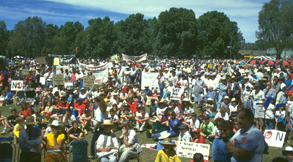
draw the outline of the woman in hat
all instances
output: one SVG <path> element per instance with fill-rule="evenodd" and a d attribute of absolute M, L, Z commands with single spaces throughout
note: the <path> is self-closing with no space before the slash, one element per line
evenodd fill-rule
<path fill-rule="evenodd" d="M 52 132 L 48 134 L 47 133 L 46 140 L 47 138 L 47 143 L 46 147 L 47 153 L 44 159 L 44 162 L 54 162 L 58 161 L 61 162 L 65 162 L 66 160 L 66 158 L 64 154 L 64 150 L 63 146 L 65 141 L 65 135 L 61 133 L 60 128 L 60 122 L 56 120 L 54 120 L 51 125 Z"/>
<path fill-rule="evenodd" d="M 111 129 L 112 130 L 114 125 L 111 122 L 111 120 L 106 119 L 102 125 L 101 126 L 103 127 L 104 133 L 99 136 L 96 147 L 98 152 L 97 154 L 98 158 L 101 162 L 116 162 L 117 158 L 118 149 L 119 147 L 119 143 L 117 137 L 114 133 L 111 133 Z"/>
<path fill-rule="evenodd" d="M 211 118 L 215 117 L 215 113 L 214 115 L 213 110 L 215 106 L 216 105 L 212 102 L 215 101 L 211 98 L 208 98 L 207 101 L 206 106 L 205 104 L 206 110 L 206 114 Z"/>
<path fill-rule="evenodd" d="M 181 161 L 174 150 L 174 147 L 176 147 L 176 145 L 170 141 L 172 140 L 168 138 L 166 138 L 165 137 L 164 142 L 160 143 L 163 147 L 164 145 L 164 149 L 159 151 L 156 157 L 156 158 L 155 162 L 181 162 Z"/>
<path fill-rule="evenodd" d="M 221 105 L 222 102 L 224 98 L 227 94 L 227 86 L 226 77 L 222 77 L 220 80 L 220 81 L 219 85 L 215 88 L 215 91 L 219 92 L 218 93 L 218 100 L 217 111 L 220 109 Z"/>
<path fill-rule="evenodd" d="M 286 158 L 284 158 L 290 162 L 293 162 L 293 147 L 291 146 L 286 146 L 285 150 L 282 150 L 282 155 L 286 156 Z"/>
<path fill-rule="evenodd" d="M 191 118 L 191 114 L 195 111 L 194 110 L 191 103 L 190 103 L 189 99 L 185 98 L 182 100 L 182 104 L 180 106 L 181 110 L 180 110 L 184 120 L 185 121 Z"/>
<path fill-rule="evenodd" d="M 79 97 L 83 100 L 85 100 L 88 96 L 88 95 L 85 88 L 83 86 L 80 90 L 80 92 Z"/>
<path fill-rule="evenodd" d="M 165 101 L 163 100 L 162 99 L 159 103 L 159 106 L 156 111 L 157 118 L 158 118 L 160 122 L 162 118 L 162 116 L 163 116 L 165 111 L 167 108 L 165 105 Z"/>

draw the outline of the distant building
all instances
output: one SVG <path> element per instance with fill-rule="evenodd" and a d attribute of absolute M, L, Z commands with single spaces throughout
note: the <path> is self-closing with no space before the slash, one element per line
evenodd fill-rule
<path fill-rule="evenodd" d="M 293 50 L 291 49 L 285 49 L 281 54 L 280 58 L 286 59 L 290 59 L 293 58 Z M 276 57 L 276 52 L 275 48 L 271 48 L 267 49 L 267 55 L 270 56 L 277 58 Z"/>
<path fill-rule="evenodd" d="M 247 58 L 251 58 L 257 56 L 263 55 L 267 55 L 267 51 L 263 50 L 240 50 L 239 49 L 237 58 L 240 59 Z"/>

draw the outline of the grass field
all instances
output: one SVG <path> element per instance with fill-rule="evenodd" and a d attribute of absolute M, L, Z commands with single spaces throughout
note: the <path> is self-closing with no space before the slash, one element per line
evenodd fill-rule
<path fill-rule="evenodd" d="M 264 154 L 263 156 L 263 160 L 264 162 L 268 162 L 272 160 L 274 158 L 280 156 L 282 156 L 282 151 L 288 144 L 281 149 L 281 148 L 270 147 L 268 151 L 270 153 L 268 154 Z M 153 150 L 143 148 L 143 153 L 140 157 L 140 161 L 143 162 L 150 162 L 155 161 L 156 156 L 157 152 Z M 147 138 L 146 135 L 145 131 L 141 133 L 139 132 L 137 133 L 138 139 L 140 144 L 145 144 L 158 143 L 149 138 Z M 7 117 L 11 114 L 10 111 L 12 111 L 8 108 L 14 108 L 18 110 L 20 109 L 20 106 L 15 106 L 9 105 L 11 106 L 5 106 L 0 108 L 1 111 L 3 116 Z M 93 133 L 89 131 L 88 135 L 85 136 L 86 141 L 87 140 L 89 144 L 88 151 L 88 156 L 90 153 L 90 145 L 92 138 Z M 180 158 L 182 162 L 190 162 L 191 159 L 185 158 Z M 7 137 L 11 135 L 11 133 L 9 133 L 5 135 L 0 135 L 0 137 Z M 120 136 L 121 135 L 121 131 L 117 131 L 114 133 L 118 136 Z M 211 151 L 210 152 L 209 161 L 212 162 L 213 162 Z M 0 126 L 0 130 L 2 133 L 3 127 L 3 126 Z M 149 112 L 149 107 L 146 107 L 146 111 Z M 195 109 L 196 113 L 199 109 Z M 178 139 L 176 138 L 171 138 L 176 140 Z M 16 146 L 18 150 L 18 143 Z M 289 138 L 290 140 L 291 136 L 291 134 Z M 208 140 L 205 141 L 208 142 Z"/>

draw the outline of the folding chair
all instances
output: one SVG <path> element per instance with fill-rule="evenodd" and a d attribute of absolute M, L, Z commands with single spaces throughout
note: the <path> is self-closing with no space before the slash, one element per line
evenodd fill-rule
<path fill-rule="evenodd" d="M 0 162 L 10 162 L 14 161 L 15 162 L 16 160 L 16 148 L 13 142 L 10 141 L 14 138 L 13 137 L 9 137 L 7 138 L 0 138 Z"/>
<path fill-rule="evenodd" d="M 73 158 L 73 162 L 88 161 L 87 151 L 88 149 L 88 142 L 85 140 L 75 140 L 71 142 Z M 69 155 L 70 157 L 70 154 Z"/>

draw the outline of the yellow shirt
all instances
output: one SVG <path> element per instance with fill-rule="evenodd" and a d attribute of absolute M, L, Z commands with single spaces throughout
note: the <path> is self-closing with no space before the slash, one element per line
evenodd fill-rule
<path fill-rule="evenodd" d="M 52 132 L 48 134 L 47 135 L 47 141 L 50 149 L 51 148 L 55 146 L 54 143 L 54 134 L 53 136 Z M 65 139 L 65 135 L 64 134 L 60 134 L 57 138 L 57 142 L 58 144 L 60 140 Z"/>
<path fill-rule="evenodd" d="M 164 150 L 160 150 L 157 155 L 156 158 L 155 162 L 181 162 L 181 161 L 174 150 L 170 151 L 167 154 Z"/>
<path fill-rule="evenodd" d="M 46 112 L 52 112 L 53 110 L 53 106 L 49 107 L 51 106 L 46 106 L 45 109 Z"/>
<path fill-rule="evenodd" d="M 19 138 L 19 133 L 22 129 L 23 131 L 23 126 L 18 124 L 19 123 L 17 123 L 14 128 L 14 131 L 13 131 L 17 138 Z"/>

